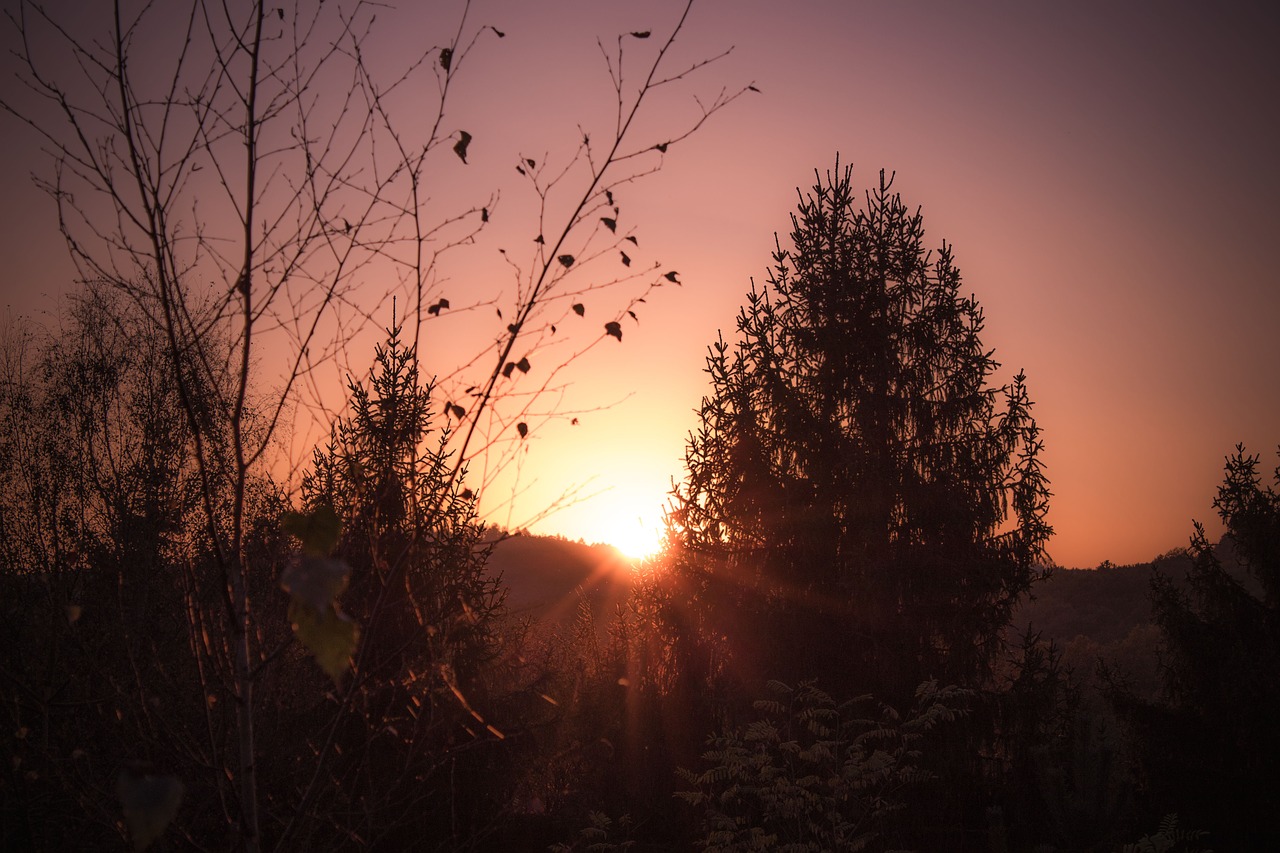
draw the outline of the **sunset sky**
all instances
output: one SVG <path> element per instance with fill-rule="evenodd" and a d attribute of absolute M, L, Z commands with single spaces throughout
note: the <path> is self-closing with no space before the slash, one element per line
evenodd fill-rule
<path fill-rule="evenodd" d="M 560 408 L 582 414 L 544 423 L 529 437 L 517 503 L 495 512 L 494 521 L 519 525 L 577 484 L 593 495 L 537 522 L 534 530 L 592 540 L 619 540 L 639 524 L 656 528 L 706 384 L 702 359 L 720 329 L 728 339 L 751 278 L 765 279 L 776 231 L 785 242 L 797 192 L 840 157 L 864 187 L 888 169 L 908 205 L 922 207 L 928 245 L 951 242 L 966 284 L 987 312 L 986 340 L 1009 375 L 1025 368 L 1043 433 L 1053 492 L 1051 557 L 1066 567 L 1142 561 L 1187 542 L 1193 519 L 1216 520 L 1211 505 L 1226 454 L 1242 441 L 1272 470 L 1280 434 L 1280 156 L 1280 13 L 1265 4 L 1141 3 L 774 2 L 770 0 L 697 0 L 673 55 L 678 66 L 734 48 L 730 55 L 662 94 L 643 129 L 658 136 L 687 119 L 693 95 L 756 85 L 687 141 L 671 146 L 659 173 L 619 192 L 620 223 L 636 229 L 639 261 L 677 270 L 684 286 L 659 289 L 624 328 L 623 341 L 603 340 L 563 375 L 573 381 Z M 586 128 L 609 124 L 613 97 L 596 37 L 610 47 L 619 32 L 653 30 L 653 38 L 626 50 L 635 70 L 680 16 L 683 2 L 475 0 L 468 21 L 501 29 L 507 37 L 477 41 L 446 120 L 474 135 L 466 168 L 441 179 L 444 193 L 462 176 L 502 192 L 501 215 L 438 284 L 442 295 L 503 293 L 497 249 L 527 231 L 532 199 L 512 167 L 522 157 L 564 162 Z M 30 172 L 48 169 L 32 136 L 3 115 L 0 230 L 4 303 L 50 326 L 73 273 L 57 235 L 53 203 L 31 186 Z M 379 13 L 378 54 L 389 59 L 446 40 L 456 26 L 459 4 L 436 2 Z M 460 332 L 445 319 L 425 333 L 424 370 L 447 372 Z M 13 86 L 11 61 L 0 86 Z"/>

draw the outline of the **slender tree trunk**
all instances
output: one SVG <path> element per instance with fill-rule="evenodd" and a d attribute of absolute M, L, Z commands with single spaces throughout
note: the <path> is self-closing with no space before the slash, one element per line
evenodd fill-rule
<path fill-rule="evenodd" d="M 246 585 L 247 573 L 242 554 L 240 559 L 231 572 L 234 600 L 232 617 L 235 646 L 236 719 L 238 747 L 237 768 L 240 808 L 240 831 L 245 852 L 256 853 L 260 848 L 256 777 L 252 665 L 250 638 L 250 603 Z"/>
<path fill-rule="evenodd" d="M 256 778 L 253 690 L 253 661 L 251 645 L 251 603 L 248 591 L 248 566 L 245 554 L 243 533 L 245 493 L 248 474 L 245 449 L 244 426 L 245 404 L 250 375 L 254 315 L 253 304 L 254 222 L 255 218 L 258 116 L 256 110 L 259 79 L 259 67 L 265 5 L 259 0 L 254 11 L 254 32 L 250 50 L 251 77 L 245 99 L 245 152 L 246 174 L 244 213 L 244 255 L 238 281 L 243 319 L 237 394 L 231 425 L 236 467 L 232 516 L 233 545 L 230 576 L 232 580 L 231 618 L 235 645 L 235 669 L 239 788 L 241 806 L 240 827 L 245 853 L 257 853 L 261 847 Z"/>

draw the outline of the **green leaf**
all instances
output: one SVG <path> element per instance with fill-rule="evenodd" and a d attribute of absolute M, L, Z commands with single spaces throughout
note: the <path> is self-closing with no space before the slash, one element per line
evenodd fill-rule
<path fill-rule="evenodd" d="M 306 604 L 295 598 L 289 608 L 289 617 L 296 635 L 309 650 L 322 670 L 338 685 L 350 665 L 350 659 L 358 643 L 359 627 L 331 604 L 319 613 Z"/>
<path fill-rule="evenodd" d="M 323 503 L 310 513 L 286 512 L 282 515 L 281 522 L 282 529 L 300 540 L 304 553 L 315 556 L 324 556 L 332 552 L 339 540 L 341 533 L 341 521 L 331 506 Z"/>
<path fill-rule="evenodd" d="M 292 596 L 288 614 L 296 635 L 311 652 L 322 669 L 337 683 L 347 669 L 359 635 L 358 627 L 337 608 L 336 600 L 346 587 L 350 571 L 349 566 L 343 561 L 305 555 L 290 564 L 282 575 L 281 587 Z"/>
<path fill-rule="evenodd" d="M 129 766 L 121 771 L 117 779 L 117 793 L 122 805 L 125 819 L 136 851 L 144 850 L 160 837 L 176 815 L 184 794 L 184 785 L 178 777 L 153 773 L 143 766 Z"/>
<path fill-rule="evenodd" d="M 345 590 L 350 570 L 349 566 L 341 560 L 304 555 L 290 563 L 281 576 L 280 584 L 282 589 L 314 611 L 322 611 L 331 607 L 335 599 Z"/>

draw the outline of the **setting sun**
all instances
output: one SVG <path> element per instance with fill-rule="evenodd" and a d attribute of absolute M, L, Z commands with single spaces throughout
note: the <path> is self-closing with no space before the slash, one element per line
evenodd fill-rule
<path fill-rule="evenodd" d="M 626 556 L 633 559 L 642 559 L 656 554 L 661 547 L 664 533 L 660 524 L 648 521 L 642 514 L 631 517 L 622 517 L 608 523 L 602 523 L 600 528 L 602 537 Z"/>
<path fill-rule="evenodd" d="M 585 541 L 601 542 L 612 546 L 630 560 L 640 560 L 654 555 L 660 550 L 664 535 L 660 509 L 655 501 L 644 496 L 639 487 L 630 489 L 615 488 L 575 507 L 574 520 L 579 536 Z"/>
<path fill-rule="evenodd" d="M 532 533 L 611 545 L 629 560 L 636 561 L 654 556 L 661 548 L 665 537 L 664 509 L 669 500 L 679 452 L 679 441 L 655 451 L 633 453 L 618 459 L 615 441 L 640 445 L 640 434 L 630 434 L 628 424 L 623 426 L 595 432 L 579 432 L 573 460 L 597 465 L 597 470 L 608 471 L 612 482 L 589 496 L 570 502 L 529 529 Z M 597 418 L 611 417 L 614 412 L 597 414 Z"/>

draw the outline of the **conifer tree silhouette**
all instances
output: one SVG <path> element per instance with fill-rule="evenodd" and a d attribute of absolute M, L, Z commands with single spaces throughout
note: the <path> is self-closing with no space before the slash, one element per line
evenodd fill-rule
<path fill-rule="evenodd" d="M 1152 580 L 1153 613 L 1161 634 L 1165 702 L 1148 702 L 1122 685 L 1111 684 L 1111 698 L 1134 739 L 1136 761 L 1149 807 L 1160 813 L 1174 810 L 1189 825 L 1209 830 L 1218 849 L 1274 849 L 1280 840 L 1274 809 L 1275 769 L 1280 758 L 1280 735 L 1273 712 L 1280 700 L 1280 684 L 1274 676 L 1280 666 L 1280 466 L 1273 470 L 1270 485 L 1263 480 L 1260 457 L 1241 446 L 1226 460 L 1223 482 L 1213 503 L 1226 529 L 1217 547 L 1211 546 L 1203 526 L 1197 522 L 1189 551 L 1194 560 L 1184 585 L 1157 568 Z"/>
<path fill-rule="evenodd" d="M 981 340 L 983 313 L 974 297 L 961 295 L 961 278 L 947 243 L 934 255 L 924 249 L 921 213 L 909 211 L 884 174 L 859 209 L 848 169 L 837 162 L 793 214 L 792 249 L 777 245 L 767 285 L 752 288 L 737 321 L 739 341 L 713 343 L 707 362 L 713 390 L 701 405 L 699 426 L 687 445 L 687 479 L 676 491 L 671 512 L 679 575 L 690 583 L 706 635 L 727 638 L 728 652 L 745 678 L 820 678 L 829 689 L 873 689 L 908 698 L 916 684 L 930 677 L 970 684 L 987 672 L 1016 599 L 1032 582 L 1052 530 L 1046 520 L 1050 490 L 1040 462 L 1042 444 L 1022 372 L 1002 387 L 991 384 L 999 365 Z"/>

